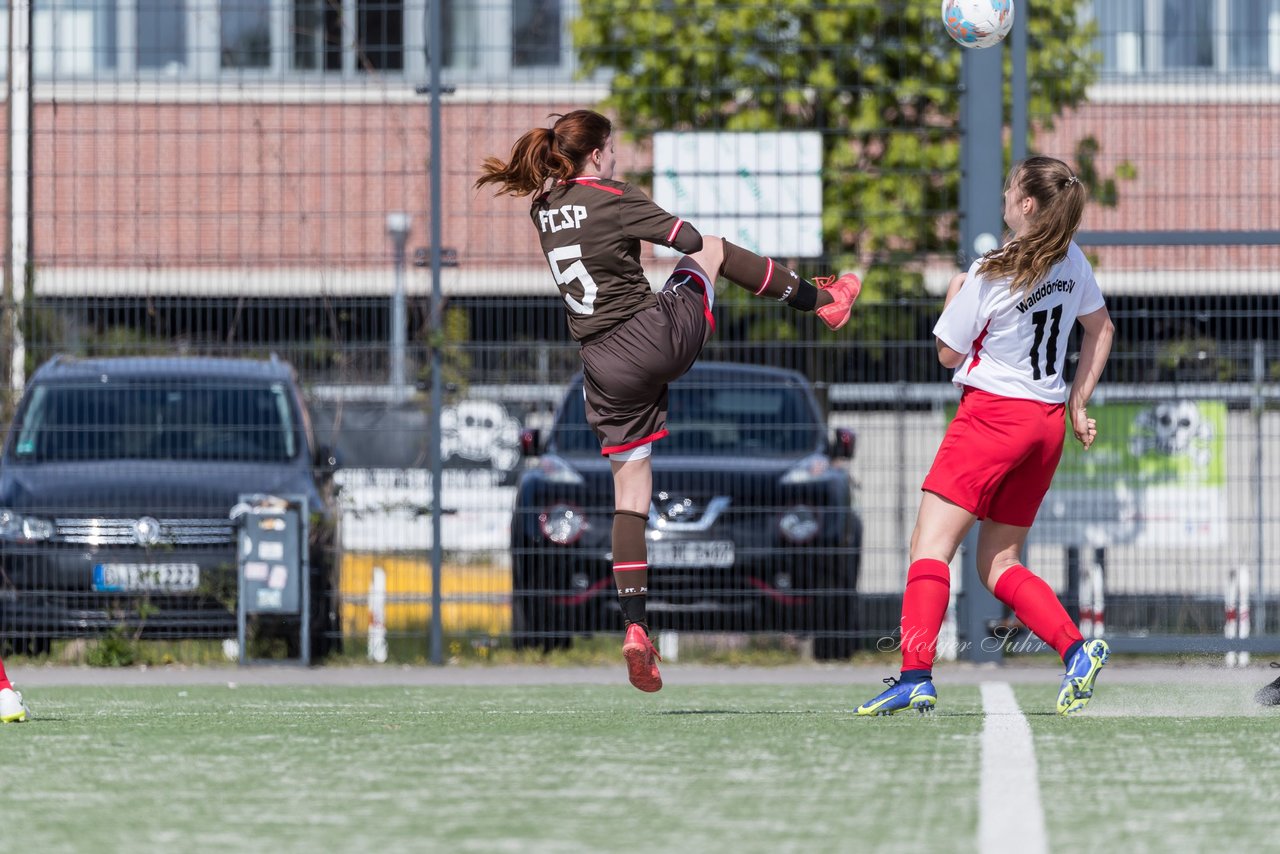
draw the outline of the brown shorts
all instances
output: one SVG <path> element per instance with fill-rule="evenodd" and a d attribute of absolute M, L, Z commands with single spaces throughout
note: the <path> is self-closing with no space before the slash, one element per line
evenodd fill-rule
<path fill-rule="evenodd" d="M 655 306 L 645 309 L 597 339 L 582 345 L 580 352 L 583 364 L 586 417 L 602 445 L 602 454 L 620 453 L 666 436 L 668 385 L 691 367 L 715 328 L 711 310 L 711 285 L 700 271 L 677 267 L 658 294 Z"/>

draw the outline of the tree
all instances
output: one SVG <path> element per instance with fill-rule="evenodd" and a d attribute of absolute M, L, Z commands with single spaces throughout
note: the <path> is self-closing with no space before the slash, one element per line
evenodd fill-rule
<path fill-rule="evenodd" d="M 824 232 L 829 266 L 864 270 L 864 301 L 889 301 L 924 296 L 922 263 L 931 256 L 954 256 L 958 240 L 959 82 L 963 50 L 943 33 L 937 2 L 746 0 L 734 3 L 699 0 L 594 0 L 583 5 L 573 33 L 583 73 L 612 69 L 611 93 L 602 107 L 617 116 L 625 132 L 639 138 L 669 130 L 821 130 L 824 138 Z M 1093 46 L 1094 28 L 1075 22 L 1084 0 L 1038 4 L 1029 20 L 1029 114 L 1044 128 L 1063 110 L 1082 101 L 1099 65 Z M 863 323 L 863 337 L 896 338 L 908 329 L 870 328 Z M 881 322 L 915 329 L 916 321 L 887 311 Z M 767 336 L 779 333 L 775 313 Z"/>

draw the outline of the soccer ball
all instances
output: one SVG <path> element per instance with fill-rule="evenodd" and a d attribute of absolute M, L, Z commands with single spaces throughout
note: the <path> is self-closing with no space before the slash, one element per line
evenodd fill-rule
<path fill-rule="evenodd" d="M 943 24 L 948 34 L 959 44 L 968 48 L 987 48 L 999 43 L 1011 30 L 1014 19 L 1013 0 L 942 0 L 941 8 Z"/>

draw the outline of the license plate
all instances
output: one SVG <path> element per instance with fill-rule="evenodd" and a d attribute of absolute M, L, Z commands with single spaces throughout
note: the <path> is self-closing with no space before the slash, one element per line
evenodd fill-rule
<path fill-rule="evenodd" d="M 650 567 L 661 568 L 730 568 L 734 562 L 734 543 L 730 541 L 676 541 L 670 542 L 658 541 L 648 543 L 648 563 Z"/>
<path fill-rule="evenodd" d="M 198 587 L 200 573 L 198 565 L 190 563 L 172 563 L 168 564 L 97 564 L 93 570 L 93 590 L 101 592 L 192 592 Z"/>

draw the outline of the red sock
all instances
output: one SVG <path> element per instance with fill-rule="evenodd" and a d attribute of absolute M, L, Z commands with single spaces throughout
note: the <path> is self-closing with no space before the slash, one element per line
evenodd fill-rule
<path fill-rule="evenodd" d="M 1012 608 L 1016 617 L 1034 633 L 1053 648 L 1062 657 L 1073 643 L 1082 639 L 1081 633 L 1049 585 L 1022 565 L 1014 565 L 1004 572 L 996 583 L 993 593 L 999 600 Z"/>
<path fill-rule="evenodd" d="M 12 688 L 12 685 L 8 679 L 4 669 L 3 660 L 0 658 L 0 690 L 7 688 Z"/>
<path fill-rule="evenodd" d="M 901 631 L 902 670 L 931 670 L 936 652 L 937 639 L 949 602 L 950 571 L 947 563 L 934 559 L 920 559 L 910 565 L 903 597 Z"/>

